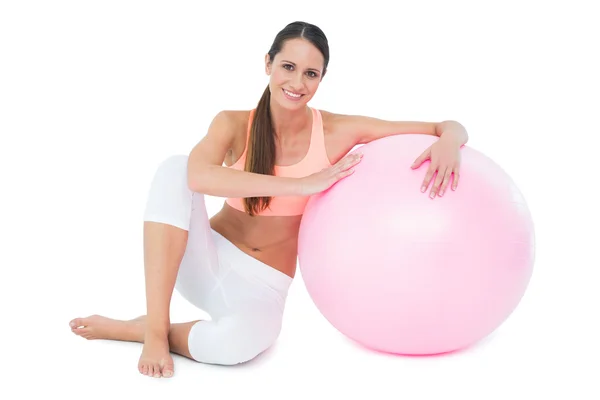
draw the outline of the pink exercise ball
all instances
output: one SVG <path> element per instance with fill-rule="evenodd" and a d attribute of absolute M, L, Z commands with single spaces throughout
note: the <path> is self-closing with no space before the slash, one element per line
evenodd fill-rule
<path fill-rule="evenodd" d="M 352 175 L 338 182 L 329 189 L 310 198 L 301 221 L 298 254 L 300 271 L 310 297 L 322 315 L 342 334 L 367 348 L 388 353 L 411 355 L 427 355 L 451 352 L 471 346 L 496 330 L 516 308 L 524 295 L 532 274 L 534 259 L 534 228 L 530 213 L 522 194 L 508 175 L 488 157 L 466 145 L 461 148 L 460 180 L 456 192 L 448 188 L 443 197 L 432 198 L 419 190 L 430 161 L 413 171 L 410 167 L 416 157 L 436 141 L 438 137 L 414 134 L 390 136 L 356 148 L 351 152 L 361 151 L 364 156 Z"/>

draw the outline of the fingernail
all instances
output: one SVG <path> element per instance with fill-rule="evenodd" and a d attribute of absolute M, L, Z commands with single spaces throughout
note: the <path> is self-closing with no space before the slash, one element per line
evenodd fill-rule
<path fill-rule="evenodd" d="M 441 192 L 440 190 L 439 196 L 442 197 L 444 193 L 443 189 Z"/>
<path fill-rule="evenodd" d="M 426 189 L 426 187 L 424 186 L 421 187 L 421 192 L 423 192 L 424 193 Z"/>
<path fill-rule="evenodd" d="M 435 198 L 435 193 L 432 192 L 430 195 L 430 198 L 433 198 L 431 199 Z"/>

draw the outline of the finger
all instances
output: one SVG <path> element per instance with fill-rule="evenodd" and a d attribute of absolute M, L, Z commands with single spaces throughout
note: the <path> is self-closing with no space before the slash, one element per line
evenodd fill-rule
<path fill-rule="evenodd" d="M 342 170 L 346 169 L 346 165 L 347 161 L 346 158 L 343 158 L 337 162 L 327 169 L 335 174 Z"/>
<path fill-rule="evenodd" d="M 456 189 L 458 185 L 459 177 L 460 177 L 459 168 L 455 168 L 453 172 L 453 182 L 452 187 L 451 185 L 452 190 L 456 190 Z"/>
<path fill-rule="evenodd" d="M 421 192 L 425 192 L 429 186 L 430 183 L 436 171 L 437 167 L 432 164 L 431 164 L 424 178 L 421 188 Z"/>
<path fill-rule="evenodd" d="M 447 168 L 440 188 L 439 195 L 441 197 L 443 196 L 451 179 L 453 171 L 451 168 Z"/>
<path fill-rule="evenodd" d="M 338 160 L 336 163 L 332 165 L 333 167 L 340 166 L 344 165 L 346 163 L 350 160 L 354 159 L 357 157 L 358 153 L 349 153 Z"/>
<path fill-rule="evenodd" d="M 338 172 L 335 177 L 336 177 L 336 181 L 340 180 L 354 173 L 355 169 L 353 168 L 349 168 L 351 169 L 348 169 Z"/>
<path fill-rule="evenodd" d="M 349 162 L 351 165 L 355 165 L 359 163 L 362 159 L 363 158 L 363 154 L 359 154 L 361 153 L 357 154 L 356 153 L 355 157 L 351 158 L 349 161 Z"/>
<path fill-rule="evenodd" d="M 354 166 L 359 163 L 362 159 L 362 155 L 361 154 L 357 154 L 355 155 L 350 156 L 352 157 L 347 157 L 343 164 L 340 166 L 342 170 L 345 170 Z"/>
<path fill-rule="evenodd" d="M 426 150 L 416 159 L 415 160 L 411 166 L 412 169 L 416 169 L 420 167 L 422 164 L 424 162 L 430 158 L 430 154 L 429 150 Z"/>
<path fill-rule="evenodd" d="M 431 198 L 435 198 L 438 193 L 438 192 L 446 171 L 446 168 L 441 168 L 437 171 L 437 175 L 431 189 L 430 196 Z"/>

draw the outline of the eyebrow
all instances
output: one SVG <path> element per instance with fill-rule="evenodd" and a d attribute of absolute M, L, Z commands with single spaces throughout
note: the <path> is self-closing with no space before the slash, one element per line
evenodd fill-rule
<path fill-rule="evenodd" d="M 297 65 L 293 62 L 288 60 L 283 60 L 280 62 L 284 63 L 288 63 L 294 65 L 292 66 L 296 66 Z M 320 70 L 313 68 L 308 68 L 308 70 L 318 72 L 320 73 Z"/>

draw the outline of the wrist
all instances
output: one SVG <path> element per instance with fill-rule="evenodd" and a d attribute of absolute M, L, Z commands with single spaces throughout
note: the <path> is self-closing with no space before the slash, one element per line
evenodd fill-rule
<path fill-rule="evenodd" d="M 305 185 L 305 179 L 302 177 L 298 178 L 289 178 L 289 191 L 291 196 L 305 196 L 305 190 L 306 192 Z"/>
<path fill-rule="evenodd" d="M 466 140 L 464 136 L 459 132 L 447 131 L 443 133 L 442 133 L 439 139 L 445 143 L 449 143 L 458 146 L 456 147 L 460 147 L 466 143 Z"/>
<path fill-rule="evenodd" d="M 455 121 L 444 121 L 436 126 L 436 132 L 439 137 L 439 139 L 449 143 L 453 143 L 459 146 L 465 145 L 468 139 L 468 135 L 466 129 L 459 123 Z"/>

